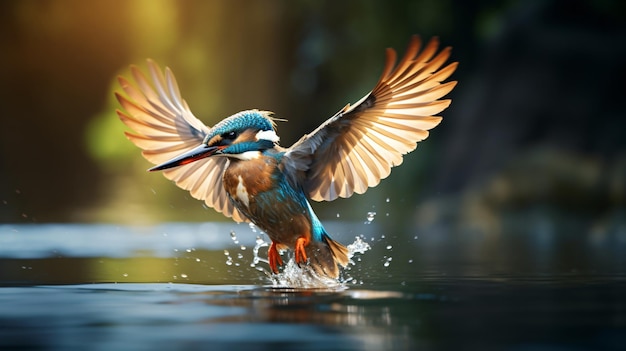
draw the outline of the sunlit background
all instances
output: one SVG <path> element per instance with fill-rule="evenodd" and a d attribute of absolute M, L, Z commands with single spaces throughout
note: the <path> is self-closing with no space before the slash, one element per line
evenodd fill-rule
<path fill-rule="evenodd" d="M 355 101 L 370 90 L 381 71 L 386 46 L 403 52 L 411 35 L 439 36 L 443 45 L 453 46 L 452 59 L 461 63 L 453 78 L 461 82 L 450 95 L 454 104 L 443 113 L 443 123 L 379 186 L 351 199 L 314 205 L 322 219 L 362 220 L 368 212 L 386 206 L 395 223 L 426 228 L 452 223 L 466 230 L 497 234 L 525 224 L 551 230 L 581 230 L 596 236 L 626 236 L 626 120 L 622 88 L 626 75 L 625 6 L 616 1 L 305 1 L 179 1 L 155 0 L 111 1 L 0 1 L 0 98 L 2 102 L 2 126 L 0 130 L 0 221 L 7 223 L 80 222 L 133 224 L 178 221 L 228 221 L 159 175 L 145 171 L 150 165 L 123 135 L 124 128 L 115 115 L 116 76 L 128 74 L 130 63 L 145 67 L 146 57 L 173 68 L 184 96 L 197 117 L 210 125 L 240 110 L 252 108 L 267 109 L 290 122 L 278 124 L 283 146 L 288 146 L 345 105 Z"/>

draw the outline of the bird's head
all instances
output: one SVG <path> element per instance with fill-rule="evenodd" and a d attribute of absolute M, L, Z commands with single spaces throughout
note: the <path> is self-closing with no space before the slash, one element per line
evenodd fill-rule
<path fill-rule="evenodd" d="M 243 160 L 248 160 L 258 158 L 262 152 L 275 146 L 279 139 L 274 128 L 275 124 L 270 116 L 270 112 L 254 110 L 240 112 L 221 121 L 212 128 L 199 146 L 172 159 L 150 169 L 149 171 L 162 170 L 191 163 L 210 156 L 223 156 Z"/>

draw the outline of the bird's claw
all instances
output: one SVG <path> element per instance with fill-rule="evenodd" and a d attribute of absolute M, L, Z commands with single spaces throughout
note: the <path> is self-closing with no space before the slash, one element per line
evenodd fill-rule
<path fill-rule="evenodd" d="M 270 268 L 274 274 L 278 274 L 279 273 L 278 269 L 278 265 L 283 265 L 283 262 L 281 257 L 279 253 L 278 252 L 276 244 L 273 241 L 268 250 L 268 259 Z"/>
<path fill-rule="evenodd" d="M 308 241 L 305 237 L 301 236 L 296 240 L 294 252 L 295 250 L 295 261 L 298 265 L 307 263 L 308 258 L 305 251 L 305 247 L 308 243 Z"/>
<path fill-rule="evenodd" d="M 305 236 L 301 236 L 296 239 L 294 251 L 295 253 L 295 261 L 298 265 L 307 263 L 308 259 L 306 254 L 305 247 L 309 244 L 309 240 Z M 283 264 L 282 259 L 278 251 L 276 243 L 272 242 L 268 250 L 268 260 L 271 271 L 275 274 L 279 274 L 278 266 Z"/>

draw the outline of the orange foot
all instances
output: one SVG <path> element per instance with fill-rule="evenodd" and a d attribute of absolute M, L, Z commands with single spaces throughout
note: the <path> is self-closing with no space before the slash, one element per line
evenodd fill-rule
<path fill-rule="evenodd" d="M 306 247 L 309 243 L 309 239 L 304 236 L 300 236 L 296 241 L 295 246 L 295 261 L 298 265 L 302 263 L 306 263 L 308 258 L 307 257 L 305 250 L 305 245 Z"/>
<path fill-rule="evenodd" d="M 268 257 L 269 265 L 273 273 L 277 274 L 279 272 L 278 269 L 278 265 L 283 265 L 283 262 L 277 249 L 277 246 L 273 241 L 268 250 Z"/>

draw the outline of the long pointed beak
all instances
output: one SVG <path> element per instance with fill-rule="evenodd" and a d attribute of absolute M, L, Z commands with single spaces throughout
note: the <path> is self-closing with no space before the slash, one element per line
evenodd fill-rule
<path fill-rule="evenodd" d="M 220 151 L 220 148 L 215 146 L 208 146 L 203 144 L 187 152 L 176 157 L 161 164 L 148 169 L 148 171 L 156 171 L 163 170 L 183 165 L 188 164 L 213 155 Z"/>

